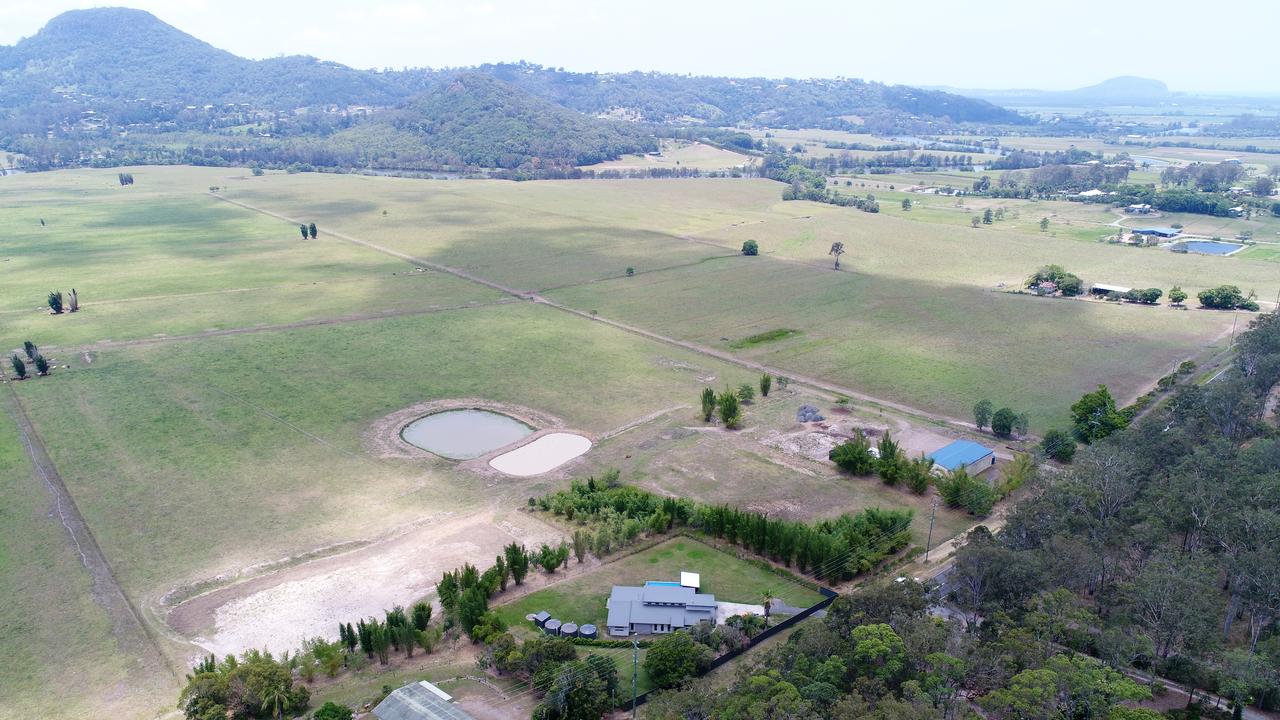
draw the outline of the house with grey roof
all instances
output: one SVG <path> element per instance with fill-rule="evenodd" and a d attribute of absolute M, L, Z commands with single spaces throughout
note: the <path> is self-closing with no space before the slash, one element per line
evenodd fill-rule
<path fill-rule="evenodd" d="M 684 586 L 677 583 L 651 582 L 641 586 L 613 586 L 607 605 L 608 615 L 606 624 L 609 636 L 622 637 L 634 634 L 664 634 L 706 622 L 714 625 L 717 605 L 714 595 L 699 593 L 696 588 Z"/>

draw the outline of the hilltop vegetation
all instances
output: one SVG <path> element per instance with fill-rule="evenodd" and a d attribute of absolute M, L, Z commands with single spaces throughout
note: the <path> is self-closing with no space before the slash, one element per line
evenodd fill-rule
<path fill-rule="evenodd" d="M 591 164 L 658 148 L 653 136 L 720 135 L 719 126 L 738 123 L 875 129 L 925 132 L 963 122 L 1018 123 L 1021 117 L 989 103 L 942 92 L 852 80 L 737 79 L 650 73 L 569 73 L 524 63 L 487 65 L 469 69 L 369 72 L 301 55 L 255 61 L 215 48 L 139 10 L 104 8 L 63 13 L 36 34 L 0 52 L 0 148 L 21 154 L 27 169 L 134 164 L 248 164 L 409 169 L 469 168 L 534 169 Z"/>

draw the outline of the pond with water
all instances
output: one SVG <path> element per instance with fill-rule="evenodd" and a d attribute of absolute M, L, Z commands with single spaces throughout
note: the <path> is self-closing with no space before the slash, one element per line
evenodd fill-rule
<path fill-rule="evenodd" d="M 448 459 L 461 460 L 473 459 L 517 441 L 533 433 L 535 429 L 509 416 L 494 412 L 476 409 L 460 409 L 440 412 L 422 417 L 405 426 L 400 433 L 404 440 L 417 447 Z"/>
<path fill-rule="evenodd" d="M 1189 252 L 1214 255 L 1227 255 L 1245 247 L 1241 244 L 1222 242 L 1189 240 L 1177 244 L 1183 246 Z"/>

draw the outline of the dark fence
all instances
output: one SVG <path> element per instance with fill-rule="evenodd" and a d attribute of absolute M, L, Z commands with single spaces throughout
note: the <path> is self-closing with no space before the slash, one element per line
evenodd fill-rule
<path fill-rule="evenodd" d="M 839 595 L 834 591 L 820 585 L 817 590 L 823 597 L 820 601 L 783 621 L 761 632 L 752 638 L 750 644 L 744 647 L 715 658 L 703 674 L 708 673 L 750 651 L 758 644 L 774 636 L 787 630 L 818 612 L 827 608 Z M 634 697 L 634 702 L 636 706 L 644 704 L 655 693 L 661 690 L 653 689 Z M 633 703 L 629 701 L 621 704 L 622 707 L 629 706 Z"/>

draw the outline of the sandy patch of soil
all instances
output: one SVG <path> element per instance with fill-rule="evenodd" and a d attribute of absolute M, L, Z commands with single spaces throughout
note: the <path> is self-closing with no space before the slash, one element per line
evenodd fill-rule
<path fill-rule="evenodd" d="M 304 637 L 334 636 L 336 623 L 381 614 L 383 610 L 434 595 L 434 587 L 442 573 L 468 562 L 485 565 L 513 540 L 529 545 L 557 542 L 565 537 L 561 531 L 528 515 L 514 512 L 497 519 L 491 511 L 423 526 L 393 538 L 202 594 L 178 605 L 169 612 L 167 622 L 175 630 L 209 652 L 224 654 L 265 647 L 277 652 L 296 648 Z"/>
<path fill-rule="evenodd" d="M 401 429 L 406 425 L 423 416 L 447 410 L 466 409 L 487 410 L 507 415 L 539 430 L 563 428 L 565 423 L 559 418 L 550 414 L 521 406 L 478 398 L 456 398 L 421 402 L 396 411 L 375 421 L 364 435 L 364 447 L 377 458 L 410 458 L 440 460 L 439 456 L 417 447 L 405 441 L 401 435 Z M 519 445 L 538 435 L 536 433 L 521 440 Z M 507 448 L 500 448 L 489 455 L 498 454 Z"/>
<path fill-rule="evenodd" d="M 515 449 L 497 456 L 488 462 L 495 469 L 506 474 L 521 477 L 528 477 L 548 472 L 586 453 L 592 446 L 591 440 L 581 435 L 564 432 L 552 432 L 544 435 Z"/>

